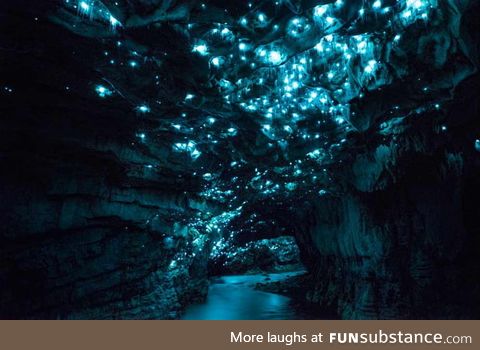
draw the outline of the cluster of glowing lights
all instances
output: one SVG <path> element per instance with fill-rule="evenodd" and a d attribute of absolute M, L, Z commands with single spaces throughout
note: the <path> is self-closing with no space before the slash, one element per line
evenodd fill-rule
<path fill-rule="evenodd" d="M 201 156 L 202 152 L 198 150 L 197 146 L 195 141 L 191 140 L 187 142 L 178 142 L 173 145 L 173 150 L 177 152 L 185 153 L 187 154 L 194 160 Z"/>
<path fill-rule="evenodd" d="M 122 23 L 116 18 L 113 15 L 103 3 L 99 0 L 63 0 L 67 6 L 77 10 L 80 15 L 87 16 L 90 18 L 102 21 L 108 23 L 113 30 L 122 25 Z M 115 4 L 118 5 L 118 3 Z"/>
<path fill-rule="evenodd" d="M 275 174 L 267 170 L 254 170 L 247 179 L 222 183 L 212 169 L 201 169 L 198 174 L 204 182 L 202 197 L 223 202 L 233 201 L 238 191 L 250 190 L 267 198 L 282 193 L 293 193 L 303 188 L 303 184 L 318 184 L 317 169 L 312 169 L 312 163 L 319 167 L 332 160 L 331 152 L 346 143 L 345 132 L 354 128 L 350 122 L 352 117 L 351 100 L 362 98 L 365 91 L 378 89 L 391 81 L 381 48 L 401 42 L 404 28 L 418 21 L 428 22 L 431 13 L 438 5 L 436 0 L 401 0 L 392 5 L 392 1 L 378 0 L 362 1 L 355 11 L 354 20 L 348 21 L 342 16 L 349 1 L 338 0 L 310 8 L 300 14 L 293 14 L 284 21 L 277 21 L 273 14 L 253 4 L 246 4 L 245 13 L 227 23 L 190 23 L 184 25 L 190 41 L 187 50 L 197 61 L 203 59 L 211 77 L 208 84 L 216 89 L 226 108 L 250 119 L 257 128 L 258 134 L 266 139 L 268 147 L 284 150 L 291 145 L 304 145 L 307 150 Z M 209 151 L 204 148 L 206 143 L 211 147 L 240 135 L 244 131 L 233 121 L 226 122 L 221 118 L 205 113 L 194 118 L 203 118 L 203 130 L 209 130 L 206 136 L 187 124 L 191 120 L 189 111 L 202 101 L 199 91 L 185 91 L 178 104 L 186 108 L 166 127 L 177 136 L 171 146 L 173 152 L 184 155 L 193 163 Z M 64 0 L 67 5 L 78 12 L 82 18 L 94 19 L 114 28 L 123 26 L 100 0 Z M 155 115 L 157 101 L 140 96 L 142 103 L 132 103 L 132 109 L 143 118 Z M 129 56 L 121 63 L 131 75 L 141 71 L 145 61 L 137 51 L 128 51 Z M 227 214 L 201 222 L 212 230 L 219 230 L 240 212 L 241 208 Z M 366 20 L 382 22 L 381 30 L 371 33 L 352 30 L 358 24 L 364 25 Z M 101 98 L 107 98 L 118 92 L 113 85 L 95 85 L 95 92 Z M 340 131 L 338 139 L 327 139 L 323 132 L 325 125 L 332 125 Z M 244 171 L 245 163 L 238 159 L 231 162 L 231 169 Z M 147 144 L 146 133 L 135 133 L 136 139 Z M 326 195 L 328 191 L 317 187 L 315 193 L 320 196 Z M 106 53 L 110 64 L 119 63 Z M 292 50 L 292 42 L 302 47 L 298 50 Z M 121 49 L 123 42 L 118 40 L 115 45 Z M 266 37 L 267 33 L 273 40 L 257 40 Z M 201 10 L 207 10 L 208 5 L 201 4 Z M 282 6 L 283 2 L 276 2 L 276 6 Z"/>

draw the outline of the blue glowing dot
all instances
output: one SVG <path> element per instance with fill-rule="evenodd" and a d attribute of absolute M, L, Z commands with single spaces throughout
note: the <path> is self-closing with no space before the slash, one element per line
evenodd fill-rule
<path fill-rule="evenodd" d="M 367 49 L 367 45 L 366 41 L 362 41 L 357 44 L 357 48 L 361 53 L 365 52 L 366 47 Z"/>
<path fill-rule="evenodd" d="M 327 11 L 328 9 L 328 5 L 319 5 L 314 8 L 314 16 L 319 17 L 323 16 Z"/>
<path fill-rule="evenodd" d="M 382 4 L 383 3 L 379 0 L 376 0 L 372 5 L 373 8 L 377 9 L 381 8 Z"/>
<path fill-rule="evenodd" d="M 110 16 L 109 21 L 112 27 L 116 27 L 116 26 L 120 25 L 120 23 L 116 18 L 111 15 Z"/>
<path fill-rule="evenodd" d="M 213 59 L 212 57 L 211 63 L 213 66 L 218 67 L 223 64 L 224 60 L 220 57 L 214 57 Z"/>
<path fill-rule="evenodd" d="M 423 2 L 420 0 L 407 0 L 407 5 L 408 7 L 412 7 L 416 9 L 419 9 L 424 6 Z"/>
<path fill-rule="evenodd" d="M 87 12 L 90 10 L 90 5 L 84 1 L 81 1 L 79 5 L 80 9 L 84 12 L 86 13 Z"/>
<path fill-rule="evenodd" d="M 194 45 L 192 51 L 197 53 L 203 56 L 208 54 L 208 47 L 204 44 L 203 44 Z"/>
<path fill-rule="evenodd" d="M 278 51 L 271 51 L 268 56 L 268 61 L 273 64 L 278 64 L 282 62 L 282 57 L 280 52 Z"/>
<path fill-rule="evenodd" d="M 364 69 L 365 72 L 368 73 L 372 73 L 374 70 L 377 64 L 377 61 L 375 60 L 370 60 L 368 63 L 368 64 Z"/>
<path fill-rule="evenodd" d="M 141 105 L 136 107 L 136 110 L 141 113 L 149 113 L 151 110 L 149 106 L 145 105 Z"/>
<path fill-rule="evenodd" d="M 193 160 L 195 160 L 201 156 L 202 152 L 201 152 L 196 149 L 194 149 L 194 150 L 190 152 L 190 155 Z"/>
<path fill-rule="evenodd" d="M 103 98 L 110 96 L 114 93 L 109 89 L 101 85 L 97 85 L 95 88 L 95 90 L 100 97 Z"/>

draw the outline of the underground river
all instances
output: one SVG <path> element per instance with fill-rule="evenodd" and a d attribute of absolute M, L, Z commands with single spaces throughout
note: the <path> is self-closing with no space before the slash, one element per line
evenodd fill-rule
<path fill-rule="evenodd" d="M 274 320 L 297 319 L 314 319 L 319 317 L 311 313 L 306 307 L 300 307 L 289 297 L 278 294 L 270 293 L 255 289 L 255 284 L 260 283 L 282 281 L 289 277 L 302 274 L 304 271 L 295 272 L 262 274 L 222 276 L 212 279 L 206 301 L 200 304 L 195 304 L 188 307 L 182 319 L 187 320 Z"/>

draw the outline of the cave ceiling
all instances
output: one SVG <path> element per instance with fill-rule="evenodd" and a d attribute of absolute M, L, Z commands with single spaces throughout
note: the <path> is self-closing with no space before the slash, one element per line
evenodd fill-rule
<path fill-rule="evenodd" d="M 103 104 L 116 105 L 119 113 L 136 117 L 137 123 L 131 134 L 131 144 L 157 156 L 144 167 L 153 174 L 165 172 L 191 174 L 200 184 L 199 196 L 206 201 L 218 204 L 223 210 L 214 214 L 186 218 L 187 224 L 214 232 L 231 224 L 231 232 L 255 232 L 288 229 L 290 210 L 323 196 L 341 195 L 340 167 L 354 158 L 355 154 L 369 142 L 388 143 L 395 141 L 395 135 L 420 117 L 437 120 L 441 129 L 442 112 L 452 98 L 456 85 L 475 71 L 475 54 L 463 30 L 463 16 L 469 2 L 448 0 L 346 0 L 186 1 L 164 0 L 67 0 L 42 2 L 50 21 L 81 38 L 83 55 L 95 78 L 75 89 Z"/>

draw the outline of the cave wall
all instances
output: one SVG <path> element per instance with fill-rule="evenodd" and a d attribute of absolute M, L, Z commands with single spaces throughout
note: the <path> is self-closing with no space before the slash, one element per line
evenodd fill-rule
<path fill-rule="evenodd" d="M 142 319 L 149 318 L 165 319 L 176 318 L 188 302 L 204 299 L 208 287 L 207 274 L 208 238 L 197 231 L 184 227 L 182 218 L 192 216 L 209 205 L 196 199 L 198 184 L 189 176 L 189 171 L 175 170 L 181 163 L 171 163 L 171 157 L 160 149 L 156 155 L 148 151 L 135 136 L 138 128 L 138 116 L 119 99 L 113 104 L 107 104 L 96 96 L 92 81 L 98 81 L 98 75 L 92 68 L 92 44 L 42 19 L 32 32 L 34 16 L 25 12 L 25 8 L 15 7 L 2 16 L 1 98 L 0 159 L 0 318 Z"/>
<path fill-rule="evenodd" d="M 479 154 L 473 141 L 479 130 L 478 124 L 479 108 L 476 92 L 479 87 L 479 78 L 477 74 L 459 87 L 457 101 L 451 105 L 443 120 L 443 128 L 428 119 L 421 118 L 390 130 L 387 139 L 371 133 L 371 139 L 339 169 L 343 177 L 344 193 L 340 196 L 324 196 L 314 203 L 312 208 L 296 230 L 305 261 L 315 275 L 316 287 L 308 293 L 308 300 L 335 311 L 344 319 L 419 319 L 478 318 L 480 301 L 479 266 L 480 234 L 478 197 L 480 193 L 480 171 Z"/>
<path fill-rule="evenodd" d="M 316 286 L 307 294 L 310 301 L 331 309 L 343 318 L 364 319 L 422 319 L 478 318 L 480 314 L 479 260 L 480 246 L 480 207 L 478 203 L 480 192 L 480 162 L 477 141 L 480 133 L 478 92 L 480 88 L 480 78 L 478 72 L 479 51 L 478 22 L 474 17 L 479 3 L 471 3 L 462 16 L 446 25 L 417 37 L 419 45 L 404 59 L 416 59 L 417 68 L 431 75 L 429 89 L 447 97 L 445 104 L 435 112 L 417 109 L 396 118 L 388 118 L 387 106 L 396 105 L 407 106 L 422 97 L 412 91 L 412 82 L 400 80 L 391 87 L 368 94 L 354 106 L 358 113 L 351 121 L 363 132 L 351 141 L 350 154 L 337 164 L 335 169 L 339 190 L 321 197 L 305 206 L 306 215 L 300 217 L 296 235 L 305 261 L 314 275 Z M 468 60 L 458 52 L 459 47 L 467 54 Z"/>

